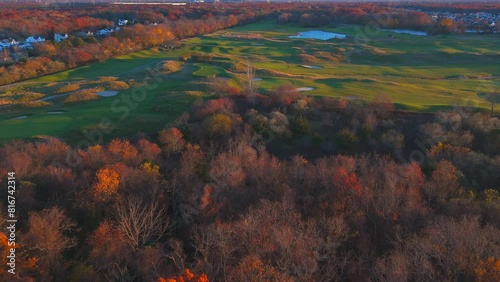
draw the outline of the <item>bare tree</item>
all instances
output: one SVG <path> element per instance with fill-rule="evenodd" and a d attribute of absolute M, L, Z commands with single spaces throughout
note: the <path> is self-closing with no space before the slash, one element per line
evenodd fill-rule
<path fill-rule="evenodd" d="M 494 113 L 494 108 L 496 103 L 499 99 L 500 95 L 500 92 L 499 92 L 495 89 L 493 92 L 488 95 L 488 100 L 491 104 L 491 115 L 495 114 Z"/>
<path fill-rule="evenodd" d="M 258 85 L 257 85 L 255 77 L 255 69 L 253 68 L 249 59 L 247 59 L 245 63 L 245 75 L 246 89 L 247 95 L 253 106 L 255 105 L 255 100 L 257 92 Z"/>
<path fill-rule="evenodd" d="M 167 214 L 166 207 L 162 206 L 157 202 L 148 203 L 142 199 L 133 197 L 118 202 L 116 208 L 118 223 L 118 228 L 125 236 L 131 245 L 135 248 L 140 248 L 149 243 L 155 243 L 170 229 L 172 225 L 169 220 Z"/>
<path fill-rule="evenodd" d="M 46 209 L 39 212 L 30 213 L 28 221 L 28 230 L 22 241 L 26 243 L 26 248 L 30 254 L 36 256 L 40 264 L 40 274 L 47 270 L 56 277 L 63 275 L 64 267 L 61 261 L 61 254 L 67 249 L 76 246 L 77 242 L 75 238 L 67 236 L 65 233 L 76 230 L 76 224 L 58 208 L 54 208 Z"/>

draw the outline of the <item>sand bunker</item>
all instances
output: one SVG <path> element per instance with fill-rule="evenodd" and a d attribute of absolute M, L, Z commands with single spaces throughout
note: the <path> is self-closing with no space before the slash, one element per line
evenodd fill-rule
<path fill-rule="evenodd" d="M 24 115 L 22 116 L 20 116 L 16 117 L 10 119 L 12 120 L 18 120 L 27 118 L 29 116 Z"/>
<path fill-rule="evenodd" d="M 301 88 L 296 88 L 296 91 L 302 92 L 305 91 L 310 91 L 316 89 L 312 87 L 299 87 Z"/>
<path fill-rule="evenodd" d="M 97 92 L 96 94 L 102 97 L 110 97 L 114 96 L 118 94 L 118 91 L 100 91 L 102 92 Z"/>
<path fill-rule="evenodd" d="M 322 68 L 321 66 L 311 65 L 301 65 L 302 67 L 310 69 L 318 69 Z"/>

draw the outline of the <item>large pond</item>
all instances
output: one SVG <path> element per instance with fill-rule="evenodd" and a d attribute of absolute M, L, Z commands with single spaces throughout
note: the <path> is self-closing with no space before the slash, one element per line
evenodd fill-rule
<path fill-rule="evenodd" d="M 311 39 L 328 40 L 334 38 L 341 39 L 345 39 L 347 35 L 336 33 L 328 32 L 313 30 L 314 31 L 299 32 L 298 35 L 290 36 L 287 37 L 292 38 L 296 38 Z"/>
<path fill-rule="evenodd" d="M 398 33 L 403 34 L 409 34 L 419 36 L 427 36 L 427 33 L 422 31 L 411 30 L 403 29 L 380 29 L 383 31 Z"/>

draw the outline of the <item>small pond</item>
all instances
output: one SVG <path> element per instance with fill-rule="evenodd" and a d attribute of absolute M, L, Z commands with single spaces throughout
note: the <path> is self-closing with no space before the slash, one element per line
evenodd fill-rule
<path fill-rule="evenodd" d="M 299 31 L 298 35 L 290 36 L 287 37 L 292 38 L 296 38 L 311 39 L 328 40 L 333 38 L 340 39 L 345 39 L 347 35 L 337 33 L 327 32 L 315 30 L 312 31 L 300 32 Z"/>

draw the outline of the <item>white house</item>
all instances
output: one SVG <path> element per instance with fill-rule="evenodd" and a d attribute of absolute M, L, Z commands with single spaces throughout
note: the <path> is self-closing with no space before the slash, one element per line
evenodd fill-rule
<path fill-rule="evenodd" d="M 118 25 L 121 26 L 126 25 L 128 22 L 128 20 L 123 20 L 119 19 L 118 21 Z"/>
<path fill-rule="evenodd" d="M 45 38 L 41 37 L 37 37 L 31 36 L 26 39 L 26 42 L 31 43 L 36 43 L 45 42 Z"/>
<path fill-rule="evenodd" d="M 6 49 L 12 46 L 15 46 L 19 44 L 19 42 L 18 42 L 13 39 L 4 39 L 0 41 L 0 50 Z"/>
<path fill-rule="evenodd" d="M 31 49 L 34 47 L 30 44 L 32 43 L 25 43 L 18 45 L 19 48 L 24 49 Z"/>
<path fill-rule="evenodd" d="M 0 50 L 6 49 L 10 47 L 10 44 L 6 43 L 2 41 L 0 41 Z"/>
<path fill-rule="evenodd" d="M 66 34 L 57 34 L 57 32 L 54 36 L 54 40 L 57 42 L 61 42 L 63 40 L 68 39 L 68 35 Z"/>
<path fill-rule="evenodd" d="M 115 31 L 111 28 L 107 29 L 103 29 L 98 31 L 97 34 L 100 35 L 109 35 L 107 34 L 111 33 Z"/>

